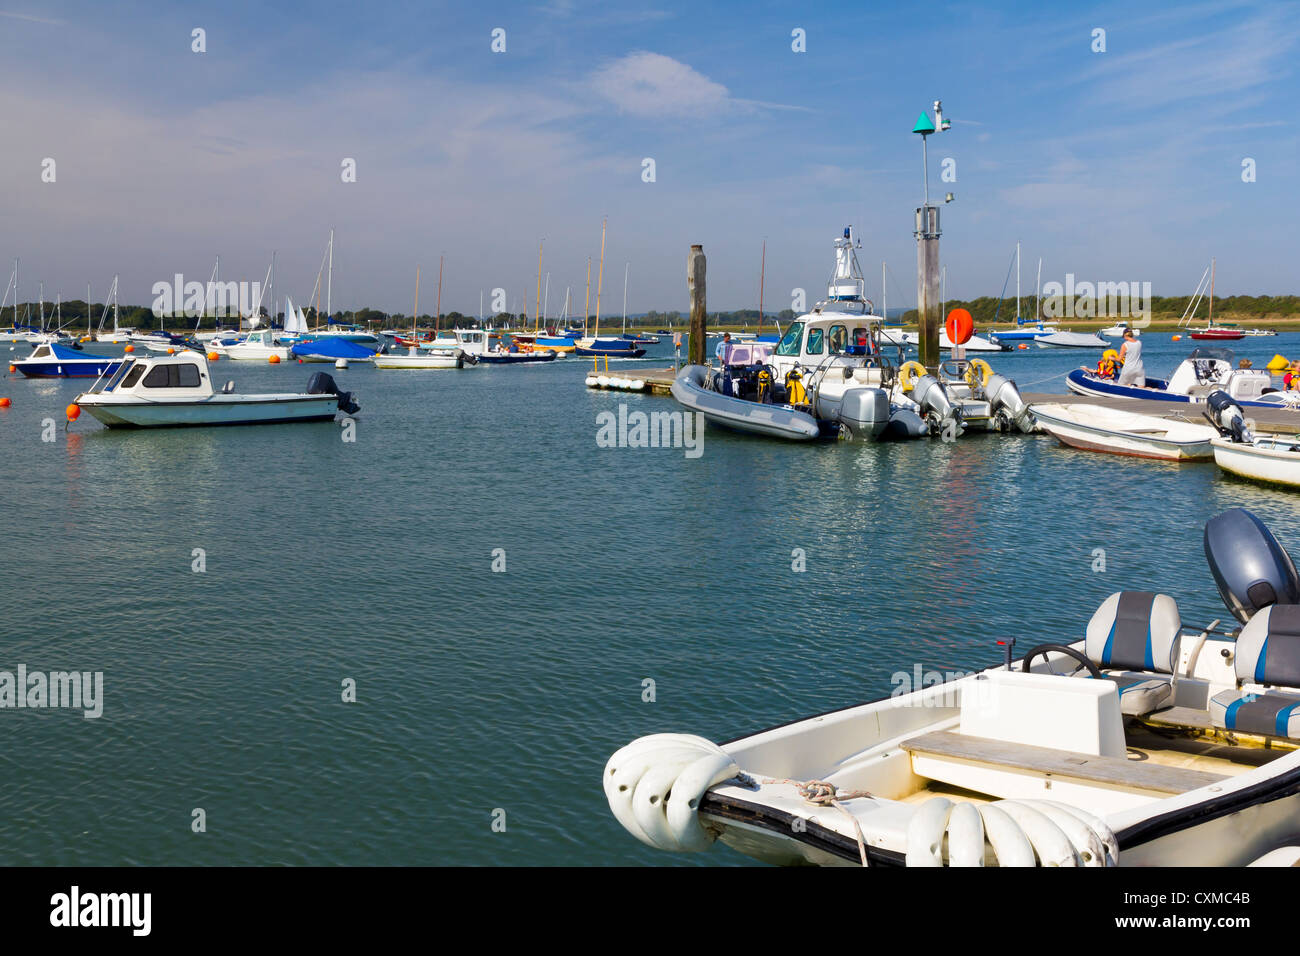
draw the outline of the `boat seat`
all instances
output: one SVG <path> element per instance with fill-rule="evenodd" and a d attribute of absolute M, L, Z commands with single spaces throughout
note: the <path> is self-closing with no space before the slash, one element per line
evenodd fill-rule
<path fill-rule="evenodd" d="M 1237 639 L 1234 654 L 1235 673 L 1240 686 L 1214 695 L 1208 704 L 1214 727 L 1246 733 L 1300 740 L 1300 605 L 1273 605 L 1256 614 L 1244 627 Z"/>
<path fill-rule="evenodd" d="M 1110 595 L 1095 612 L 1087 627 L 1085 642 L 1085 655 L 1103 671 L 1105 677 L 1118 685 L 1122 713 L 1131 716 L 1148 714 L 1166 705 L 1173 696 L 1173 666 L 1176 659 L 1181 619 L 1175 599 L 1167 595 L 1141 591 L 1121 591 Z"/>

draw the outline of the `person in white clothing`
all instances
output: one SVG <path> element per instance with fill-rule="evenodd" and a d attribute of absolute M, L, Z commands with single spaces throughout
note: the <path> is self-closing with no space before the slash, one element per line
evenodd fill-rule
<path fill-rule="evenodd" d="M 1141 357 L 1142 345 L 1135 335 L 1132 329 L 1125 329 L 1123 343 L 1119 353 L 1119 359 L 1122 364 L 1122 369 L 1118 381 L 1118 385 L 1134 385 L 1140 387 L 1145 387 L 1145 371 Z"/>

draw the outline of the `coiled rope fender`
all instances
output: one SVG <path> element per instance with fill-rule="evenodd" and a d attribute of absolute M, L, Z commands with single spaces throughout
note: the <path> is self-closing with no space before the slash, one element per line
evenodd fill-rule
<path fill-rule="evenodd" d="M 1112 830 L 1102 819 L 1069 804 L 1039 799 L 1007 800 L 981 805 L 954 802 L 938 796 L 919 806 L 907 827 L 906 866 L 984 866 L 987 857 L 1000 866 L 1066 866 L 1101 867 L 1118 865 L 1119 846 Z"/>
<path fill-rule="evenodd" d="M 652 848 L 695 853 L 706 849 L 717 839 L 717 834 L 701 825 L 698 816 L 699 801 L 709 788 L 740 773 L 740 768 L 724 750 L 705 738 L 691 735 L 664 733 L 639 738 L 616 752 L 606 764 L 603 777 L 604 791 L 615 818 L 635 837 Z"/>

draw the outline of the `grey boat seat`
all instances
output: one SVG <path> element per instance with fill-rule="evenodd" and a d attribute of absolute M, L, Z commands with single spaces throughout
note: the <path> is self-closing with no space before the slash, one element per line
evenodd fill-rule
<path fill-rule="evenodd" d="M 1121 591 L 1110 595 L 1101 605 L 1088 623 L 1085 641 L 1085 654 L 1103 673 L 1105 677 L 1118 685 L 1122 713 L 1131 716 L 1145 715 L 1168 705 L 1173 696 L 1174 665 L 1177 659 L 1181 618 L 1176 602 L 1171 596 L 1142 591 Z"/>
<path fill-rule="evenodd" d="M 1239 687 L 1213 695 L 1209 703 L 1210 717 L 1215 727 L 1251 734 L 1300 740 L 1300 605 L 1273 605 L 1257 613 L 1245 626 L 1237 638 L 1234 654 L 1234 667 Z"/>

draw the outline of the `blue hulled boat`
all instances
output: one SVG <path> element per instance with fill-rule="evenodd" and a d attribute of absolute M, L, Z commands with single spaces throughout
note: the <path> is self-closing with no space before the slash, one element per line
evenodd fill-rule
<path fill-rule="evenodd" d="M 26 377 L 39 378 L 62 378 L 87 377 L 94 378 L 114 372 L 123 362 L 123 357 L 109 357 L 89 355 L 82 350 L 54 343 L 42 343 L 35 348 L 31 356 L 12 362 L 13 366 Z"/>

